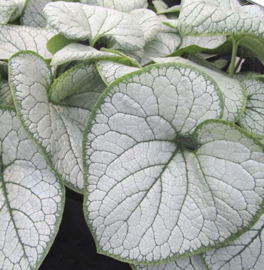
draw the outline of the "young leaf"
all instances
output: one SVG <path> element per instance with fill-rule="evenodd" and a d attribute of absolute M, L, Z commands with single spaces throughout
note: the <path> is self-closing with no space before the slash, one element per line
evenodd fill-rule
<path fill-rule="evenodd" d="M 179 19 L 179 28 L 182 35 L 236 35 L 241 34 L 245 35 L 247 34 L 259 37 L 264 38 L 264 19 L 253 15 L 249 13 L 241 6 L 237 0 L 208 0 L 204 1 L 200 0 L 182 0 L 182 8 Z"/>
<path fill-rule="evenodd" d="M 3 24 L 7 24 L 9 21 L 12 15 L 16 10 L 17 9 L 17 5 L 12 1 L 1 0 L 0 3 L 0 25 Z"/>
<path fill-rule="evenodd" d="M 241 236 L 235 241 L 228 245 L 222 248 L 210 250 L 204 256 L 205 262 L 209 269 L 214 270 L 226 269 L 224 270 L 235 270 L 239 269 L 248 270 L 262 270 L 264 263 L 264 250 L 263 246 L 264 238 L 264 216 L 262 216 L 255 226 L 247 232 Z"/>
<path fill-rule="evenodd" d="M 206 270 L 205 266 L 200 256 L 196 255 L 191 257 L 177 259 L 176 261 L 164 264 L 152 266 L 147 266 L 133 265 L 131 266 L 133 270 Z"/>
<path fill-rule="evenodd" d="M 104 84 L 99 75 L 96 76 L 97 68 L 93 65 L 89 68 L 82 67 L 84 65 L 77 66 L 60 77 L 52 85 L 51 72 L 44 60 L 37 55 L 31 52 L 21 52 L 10 59 L 10 85 L 13 93 L 15 105 L 22 123 L 25 128 L 34 141 L 39 145 L 43 152 L 47 153 L 51 160 L 55 168 L 62 177 L 66 185 L 78 192 L 82 192 L 83 186 L 82 149 L 81 141 L 83 131 L 91 110 L 99 94 L 95 92 L 94 87 L 95 83 L 100 84 Z M 86 98 L 82 101 L 87 106 L 84 110 L 81 104 L 75 107 L 72 103 L 67 106 L 56 106 L 49 102 L 48 97 L 48 92 L 51 87 L 50 95 L 58 101 L 68 96 L 67 91 L 78 93 L 78 89 L 86 92 Z M 84 86 L 83 82 L 87 83 L 84 78 L 79 84 L 65 84 L 71 80 L 73 83 L 79 78 L 79 71 L 83 75 L 88 74 L 91 79 L 89 83 Z M 53 94 L 54 92 L 58 95 Z"/>
<path fill-rule="evenodd" d="M 246 108 L 244 113 L 241 117 L 239 121 L 240 126 L 258 137 L 264 138 L 264 82 L 263 78 L 247 78 L 242 81 L 246 89 L 247 95 L 247 99 Z"/>
<path fill-rule="evenodd" d="M 43 10 L 44 8 L 51 0 L 27 0 L 27 4 L 24 11 L 22 16 L 21 17 L 21 23 L 24 25 L 35 27 L 46 27 L 47 23 L 44 14 Z"/>
<path fill-rule="evenodd" d="M 113 82 L 119 78 L 125 75 L 133 72 L 138 70 L 138 68 L 128 66 L 118 63 L 116 63 L 108 61 L 99 61 L 97 64 L 98 69 L 100 74 L 101 74 L 102 78 L 106 84 L 107 85 L 111 84 Z"/>
<path fill-rule="evenodd" d="M 46 46 L 47 41 L 53 37 L 57 33 L 53 30 L 49 29 L 40 29 L 26 26 L 10 25 L 4 25 L 0 27 L 0 59 L 4 60 L 8 60 L 12 55 L 22 50 L 31 50 L 39 54 L 46 59 L 51 59 L 52 55 L 47 49 Z"/>
<path fill-rule="evenodd" d="M 35 145 L 27 136 L 21 126 L 13 110 L 0 108 L 0 113 L 0 269 L 18 269 L 29 270 L 38 269 L 49 250 L 57 233 L 61 221 L 64 203 L 64 188 L 59 179 L 50 167 Z"/>
<path fill-rule="evenodd" d="M 90 5 L 101 6 L 106 8 L 113 9 L 123 12 L 125 12 L 129 13 L 134 10 L 143 8 L 147 8 L 148 4 L 148 1 L 146 0 L 131 0 L 127 1 L 121 0 L 80 0 L 80 2 L 86 4 Z"/>
<path fill-rule="evenodd" d="M 66 37 L 70 39 L 77 39 L 84 40 L 89 39 L 90 45 L 93 47 L 97 40 L 103 37 L 111 37 L 111 46 L 122 50 L 131 52 L 142 50 L 145 44 L 144 39 L 144 35 L 140 24 L 131 15 L 102 7 L 93 6 L 77 3 L 55 2 L 57 3 L 50 3 L 45 7 L 44 12 L 46 14 L 47 20 L 49 25 L 57 30 Z"/>
<path fill-rule="evenodd" d="M 52 65 L 60 65 L 73 61 L 91 61 L 95 62 L 101 60 L 107 60 L 111 61 L 118 62 L 134 66 L 134 58 L 133 61 L 130 57 L 123 55 L 125 54 L 120 54 L 109 52 L 99 51 L 89 46 L 87 46 L 80 44 L 74 43 L 66 46 L 55 54 L 52 59 L 51 64 Z"/>
<path fill-rule="evenodd" d="M 236 80 L 230 78 L 225 75 L 203 66 L 194 63 L 188 60 L 179 57 L 171 58 L 170 57 L 166 58 L 153 59 L 156 63 L 175 62 L 191 65 L 196 68 L 210 76 L 216 81 L 223 95 L 225 104 L 223 118 L 224 120 L 232 122 L 236 122 L 240 117 L 244 111 L 246 104 L 246 92 L 242 84 Z"/>
<path fill-rule="evenodd" d="M 8 82 L 3 80 L 1 80 L 0 83 L 0 106 L 3 105 L 13 106 L 13 101 L 10 88 Z"/>

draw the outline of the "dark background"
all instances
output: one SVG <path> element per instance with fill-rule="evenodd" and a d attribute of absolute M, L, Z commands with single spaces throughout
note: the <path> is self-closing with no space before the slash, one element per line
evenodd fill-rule
<path fill-rule="evenodd" d="M 88 228 L 84 218 L 82 206 L 83 197 L 80 195 L 68 189 L 66 191 L 66 203 L 63 218 L 58 235 L 49 253 L 40 268 L 40 270 L 131 270 L 130 264 L 126 264 L 105 256 L 97 254 L 93 238 Z M 260 62 L 257 60 L 255 70 L 264 74 L 264 69 Z M 166 0 L 169 6 L 180 4 L 180 0 Z M 231 56 L 226 56 L 225 59 L 229 60 Z"/>

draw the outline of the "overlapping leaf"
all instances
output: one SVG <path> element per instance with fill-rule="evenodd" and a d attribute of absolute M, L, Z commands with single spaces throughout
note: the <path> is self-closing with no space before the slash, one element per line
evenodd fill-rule
<path fill-rule="evenodd" d="M 263 245 L 264 239 L 264 216 L 262 216 L 256 225 L 238 239 L 227 246 L 220 248 L 216 250 L 214 249 L 207 252 L 204 257 L 207 265 L 209 269 L 214 270 L 223 270 L 221 269 L 230 270 L 241 270 L 239 269 L 248 270 L 262 270 L 264 263 L 264 249 Z"/>
<path fill-rule="evenodd" d="M 158 16 L 153 11 L 144 9 L 139 9 L 135 10 L 130 13 L 140 24 L 142 28 L 144 35 L 145 43 L 147 44 L 153 40 L 159 33 L 161 31 L 162 25 L 162 24 Z"/>
<path fill-rule="evenodd" d="M 151 58 L 164 56 L 167 55 L 172 54 L 179 47 L 181 43 L 181 39 L 180 36 L 175 33 L 171 32 L 167 32 L 167 33 L 162 32 L 155 37 L 153 41 L 147 44 L 144 49 L 144 55 L 141 60 L 141 64 L 144 65 L 150 62 Z"/>
<path fill-rule="evenodd" d="M 85 134 L 85 177 L 87 184 L 85 199 L 85 214 L 89 225 L 96 239 L 98 252 L 132 263 L 152 264 L 166 260 L 197 253 L 231 240 L 239 235 L 252 224 L 256 215 L 262 210 L 264 191 L 263 175 L 264 171 L 264 154 L 262 145 L 236 126 L 219 120 L 211 120 L 198 125 L 207 119 L 222 117 L 222 108 L 221 95 L 214 81 L 203 72 L 187 65 L 171 63 L 151 66 L 126 76 L 112 84 L 99 100 L 93 112 Z"/>
<path fill-rule="evenodd" d="M 12 21 L 19 17 L 19 15 L 20 17 L 24 9 L 27 2 L 27 0 L 6 0 L 9 2 L 13 2 L 16 6 L 17 7 L 14 13 L 12 13 L 12 15 L 10 19 Z M 2 1 L 4 0 L 0 0 Z"/>
<path fill-rule="evenodd" d="M 45 159 L 38 150 L 36 146 L 27 136 L 23 130 L 16 116 L 15 112 L 10 109 L 5 109 L 1 108 L 0 111 L 0 269 L 4 270 L 17 269 L 27 270 L 38 269 L 41 263 L 45 257 L 56 235 L 61 221 L 64 202 L 64 189 L 60 181 Z"/>
<path fill-rule="evenodd" d="M 247 99 L 246 108 L 244 113 L 241 117 L 239 121 L 240 125 L 251 133 L 257 136 L 257 137 L 264 138 L 264 83 L 263 78 L 255 78 L 247 78 L 242 81 L 246 89 L 247 95 Z"/>
<path fill-rule="evenodd" d="M 229 78 L 225 75 L 203 66 L 194 63 L 188 60 L 178 57 L 172 58 L 174 57 L 170 57 L 166 58 L 152 59 L 158 63 L 173 62 L 184 63 L 192 66 L 204 72 L 208 75 L 212 77 L 217 83 L 223 95 L 225 104 L 223 118 L 224 120 L 232 122 L 236 122 L 240 117 L 244 111 L 246 104 L 246 93 L 245 89 L 241 83 L 234 79 Z"/>
<path fill-rule="evenodd" d="M 94 46 L 98 39 L 105 37 L 112 39 L 108 44 L 109 48 L 118 49 L 131 53 L 136 53 L 141 50 L 142 50 L 145 44 L 144 39 L 144 35 L 140 24 L 131 15 L 102 7 L 93 6 L 77 3 L 72 3 L 59 2 L 55 3 L 51 3 L 46 6 L 44 10 L 49 25 L 57 30 L 68 38 L 73 39 L 89 40 L 91 46 Z"/>
<path fill-rule="evenodd" d="M 179 26 L 180 32 L 184 35 L 229 35 L 234 34 L 236 35 L 241 34 L 245 35 L 247 34 L 262 38 L 264 38 L 264 19 L 253 15 L 243 8 L 237 0 L 182 0 L 182 8 L 179 19 Z"/>
<path fill-rule="evenodd" d="M 47 41 L 57 33 L 53 30 L 49 29 L 40 29 L 26 26 L 8 25 L 4 25 L 0 27 L 0 59 L 4 59 L 8 60 L 12 55 L 22 50 L 30 50 L 35 52 L 39 54 L 46 59 L 51 59 L 52 55 L 47 49 L 46 46 Z"/>
<path fill-rule="evenodd" d="M 179 48 L 173 53 L 169 56 L 180 56 L 184 53 L 196 54 L 197 53 L 206 50 L 215 49 L 219 47 L 225 43 L 226 39 L 224 36 L 212 36 L 200 37 L 184 36 L 181 41 L 181 44 Z"/>
<path fill-rule="evenodd" d="M 128 1 L 120 0 L 80 0 L 81 3 L 92 5 L 99 6 L 111 9 L 114 9 L 123 12 L 130 12 L 137 9 L 146 8 L 148 5 L 148 1 L 146 0 L 132 0 Z"/>
<path fill-rule="evenodd" d="M 95 62 L 101 60 L 107 60 L 115 62 L 118 62 L 130 65 L 136 65 L 136 60 L 129 57 L 123 54 L 119 53 L 119 54 L 111 52 L 112 51 L 100 51 L 93 48 L 89 46 L 84 45 L 75 43 L 73 43 L 66 46 L 55 54 L 52 59 L 51 65 L 60 65 L 73 61 L 93 61 Z"/>
<path fill-rule="evenodd" d="M 52 86 L 51 71 L 43 59 L 36 55 L 30 52 L 22 52 L 10 59 L 10 82 L 12 91 L 15 98 L 15 104 L 20 116 L 22 123 L 30 135 L 37 143 L 44 152 L 48 154 L 55 168 L 68 186 L 77 191 L 82 193 L 83 185 L 82 152 L 82 134 L 91 110 L 99 95 L 98 91 L 102 91 L 104 84 L 97 71 L 95 65 L 86 64 L 75 67 L 57 79 Z M 59 102 L 63 100 L 64 106 L 56 106 L 49 102 L 48 97 L 48 90 L 53 101 Z M 82 96 L 81 102 L 74 102 L 75 98 Z M 69 103 L 69 99 L 73 99 L 73 102 Z"/>
<path fill-rule="evenodd" d="M 197 256 L 194 256 L 186 258 L 181 258 L 173 262 L 168 263 L 159 265 L 152 266 L 148 266 L 132 265 L 132 269 L 135 270 L 206 270 L 205 266 L 202 261 L 201 257 L 196 255 Z"/>
<path fill-rule="evenodd" d="M 110 84 L 119 78 L 125 75 L 133 72 L 138 70 L 138 68 L 128 66 L 118 63 L 116 63 L 108 61 L 99 61 L 97 64 L 97 66 L 102 77 L 102 78 L 108 86 Z"/>

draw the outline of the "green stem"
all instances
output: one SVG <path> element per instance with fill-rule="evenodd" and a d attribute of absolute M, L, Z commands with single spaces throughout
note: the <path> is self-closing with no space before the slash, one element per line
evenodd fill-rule
<path fill-rule="evenodd" d="M 235 37 L 233 36 L 232 35 L 233 44 L 232 53 L 232 57 L 230 66 L 229 75 L 230 79 L 231 77 L 232 79 L 235 72 L 235 65 L 237 53 L 239 41 L 236 41 Z"/>

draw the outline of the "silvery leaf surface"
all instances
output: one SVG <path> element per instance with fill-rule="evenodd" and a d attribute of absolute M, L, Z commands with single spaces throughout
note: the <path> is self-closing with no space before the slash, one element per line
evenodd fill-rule
<path fill-rule="evenodd" d="M 46 27 L 47 24 L 46 19 L 44 15 L 44 7 L 52 0 L 28 0 L 28 1 L 22 16 L 21 19 L 21 23 L 24 25 L 35 27 Z"/>
<path fill-rule="evenodd" d="M 260 38 L 264 38 L 264 19 L 247 12 L 240 4 L 237 0 L 182 0 L 182 8 L 179 19 L 179 28 L 182 35 L 230 35 L 235 34 L 252 35 Z"/>
<path fill-rule="evenodd" d="M 32 270 L 38 269 L 49 250 L 53 242 L 58 230 L 62 216 L 64 204 L 64 188 L 59 179 L 47 162 L 34 143 L 29 139 L 21 126 L 16 114 L 12 109 L 1 107 L 0 110 L 0 269 L 5 270 L 15 269 Z"/>
<path fill-rule="evenodd" d="M 144 34 L 145 44 L 147 44 L 153 40 L 161 31 L 162 27 L 162 24 L 159 18 L 156 14 L 156 13 L 150 10 L 144 9 L 138 9 L 136 10 L 135 10 L 130 13 L 140 24 L 142 28 Z"/>
<path fill-rule="evenodd" d="M 161 32 L 163 33 L 160 33 L 155 37 L 153 41 L 147 44 L 144 49 L 144 55 L 141 60 L 141 65 L 145 65 L 151 61 L 151 58 L 155 58 L 171 54 L 177 50 L 181 43 L 181 39 L 179 35 L 173 32 L 165 32 L 167 33 Z"/>
<path fill-rule="evenodd" d="M 257 215 L 263 211 L 264 183 L 264 158 L 263 145 L 234 124 L 215 119 L 222 117 L 223 105 L 220 92 L 215 81 L 204 72 L 185 64 L 165 63 L 147 67 L 121 78 L 112 83 L 100 98 L 92 113 L 84 136 L 85 170 L 84 176 L 86 183 L 84 209 L 87 222 L 95 238 L 98 252 L 134 264 L 157 264 L 196 254 L 227 243 L 238 237 L 254 223 Z"/>
<path fill-rule="evenodd" d="M 51 38 L 56 35 L 55 31 L 51 29 L 43 29 L 30 27 L 26 26 L 10 25 L 2 25 L 0 28 L 0 59 L 4 60 L 8 60 L 14 54 L 22 50 L 30 50 L 40 54 L 43 58 L 47 59 L 51 59 L 52 57 L 51 53 L 47 50 L 46 45 L 47 41 Z"/>
<path fill-rule="evenodd" d="M 196 255 L 195 256 L 184 258 L 177 259 L 176 261 L 171 262 L 163 264 L 152 266 L 147 266 L 133 265 L 131 266 L 133 270 L 206 270 L 205 266 L 200 256 Z"/>
<path fill-rule="evenodd" d="M 10 19 L 12 21 L 19 17 L 19 15 L 20 17 L 24 9 L 27 2 L 27 0 L 7 0 L 9 3 L 9 1 L 14 3 L 16 6 L 17 7 L 14 13 L 12 13 L 12 15 Z"/>
<path fill-rule="evenodd" d="M 132 65 L 133 65 L 134 60 L 129 57 L 124 55 L 125 54 L 120 54 L 114 53 L 110 51 L 100 51 L 93 48 L 89 46 L 84 45 L 75 43 L 73 43 L 66 46 L 62 49 L 56 53 L 54 55 L 51 62 L 51 65 L 60 65 L 73 61 L 92 61 L 94 62 L 102 60 L 107 60 L 116 62 L 125 63 Z"/>
<path fill-rule="evenodd" d="M 77 66 L 65 73 L 52 84 L 51 71 L 43 59 L 31 52 L 21 52 L 13 57 L 10 61 L 10 85 L 13 93 L 15 105 L 17 109 L 21 122 L 30 136 L 38 145 L 42 151 L 48 155 L 55 168 L 62 177 L 66 185 L 78 192 L 82 192 L 83 188 L 82 144 L 82 134 L 92 108 L 99 94 L 95 91 L 93 86 L 95 83 L 104 84 L 99 75 L 95 76 L 97 70 L 95 65 L 86 64 Z M 50 91 L 50 96 L 58 102 L 62 100 L 65 101 L 70 94 L 78 95 L 78 91 L 83 91 L 85 89 L 85 99 L 81 99 L 84 104 L 55 105 L 48 100 L 48 91 Z M 84 76 L 88 76 L 91 80 L 87 85 L 87 78 L 75 84 L 79 78 L 79 72 Z M 71 80 L 73 84 L 67 84 Z M 86 105 L 85 109 L 82 105 Z"/>
<path fill-rule="evenodd" d="M 260 138 L 264 138 L 264 83 L 263 78 L 256 78 L 250 77 L 252 78 L 247 78 L 242 81 L 245 87 L 247 94 L 247 101 L 245 110 L 239 121 L 240 126 L 241 126 L 249 132 Z"/>
<path fill-rule="evenodd" d="M 17 9 L 17 5 L 13 1 L 1 0 L 0 3 L 0 25 L 8 23 L 12 15 L 16 10 Z"/>
<path fill-rule="evenodd" d="M 103 37 L 111 38 L 110 48 L 118 49 L 132 53 L 143 49 L 144 45 L 145 45 L 144 36 L 141 26 L 132 15 L 101 7 L 88 5 L 77 3 L 55 2 L 57 3 L 50 3 L 45 7 L 44 12 L 47 18 L 48 24 L 69 39 L 89 40 L 91 46 L 93 47 L 97 40 Z"/>
<path fill-rule="evenodd" d="M 186 59 L 178 57 L 169 57 L 165 58 L 152 59 L 157 63 L 176 62 L 187 64 L 192 66 L 204 72 L 215 80 L 219 87 L 223 95 L 225 104 L 224 109 L 223 120 L 232 122 L 236 122 L 240 118 L 244 111 L 246 104 L 246 92 L 244 86 L 240 82 L 235 79 L 230 78 L 226 75 L 220 73 L 206 67 L 204 67 Z"/>
<path fill-rule="evenodd" d="M 148 4 L 148 1 L 146 0 L 131 0 L 127 1 L 121 0 L 80 0 L 80 2 L 85 4 L 99 6 L 111 9 L 114 9 L 122 12 L 126 12 L 128 13 L 134 10 L 138 9 L 147 8 Z"/>
<path fill-rule="evenodd" d="M 110 84 L 119 78 L 125 75 L 133 72 L 138 70 L 139 68 L 132 67 L 128 66 L 118 63 L 107 61 L 98 61 L 97 64 L 98 69 L 102 78 L 108 86 Z"/>
<path fill-rule="evenodd" d="M 262 216 L 256 224 L 247 232 L 238 238 L 237 240 L 226 246 L 218 249 L 214 249 L 209 251 L 204 254 L 205 263 L 207 264 L 208 269 L 215 270 L 225 269 L 226 270 L 262 270 L 264 263 L 264 250 L 263 246 L 264 238 L 264 216 Z"/>

